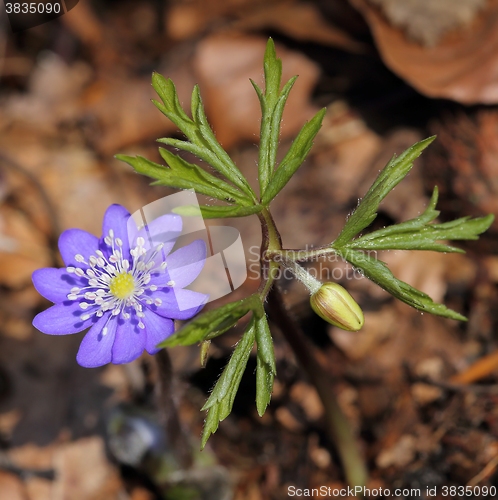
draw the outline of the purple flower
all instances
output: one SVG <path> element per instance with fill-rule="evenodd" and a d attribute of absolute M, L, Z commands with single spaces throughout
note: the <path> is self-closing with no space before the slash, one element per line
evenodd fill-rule
<path fill-rule="evenodd" d="M 144 349 L 151 354 L 157 353 L 156 345 L 173 333 L 175 319 L 188 319 L 195 315 L 207 301 L 209 296 L 183 288 L 193 282 L 203 268 L 206 257 L 206 245 L 201 239 L 170 253 L 182 228 L 182 217 L 173 214 L 163 215 L 139 230 L 127 210 L 119 205 L 111 205 L 105 213 L 103 224 L 103 235 L 100 239 L 83 230 L 70 229 L 62 233 L 59 240 L 59 247 L 66 269 L 46 268 L 35 271 L 32 278 L 36 290 L 55 305 L 37 315 L 32 324 L 43 333 L 54 335 L 72 334 L 90 328 L 83 339 L 77 355 L 78 364 L 87 367 L 97 367 L 111 362 L 117 364 L 129 362 L 141 355 Z"/>

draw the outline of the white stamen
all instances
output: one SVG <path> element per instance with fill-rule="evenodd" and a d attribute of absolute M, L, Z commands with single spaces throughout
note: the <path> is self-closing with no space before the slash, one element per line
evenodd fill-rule
<path fill-rule="evenodd" d="M 74 266 L 65 267 L 68 273 L 73 273 L 83 280 L 79 286 L 73 286 L 67 296 L 68 300 L 79 301 L 78 305 L 81 310 L 90 310 L 80 316 L 81 320 L 85 321 L 93 317 L 101 318 L 107 314 L 108 321 L 102 331 L 103 337 L 108 333 L 109 321 L 118 316 L 128 321 L 135 315 L 138 319 L 138 328 L 145 329 L 143 320 L 147 313 L 146 307 L 153 305 L 158 306 L 162 305 L 162 300 L 154 297 L 151 293 L 158 291 L 158 285 L 150 285 L 151 277 L 163 273 L 167 266 L 157 255 L 164 248 L 164 244 L 160 243 L 152 249 L 144 237 L 136 238 L 135 246 L 124 255 L 122 248 L 123 240 L 115 237 L 114 231 L 110 229 L 103 240 L 109 250 L 95 250 L 94 254 L 86 258 L 81 254 L 74 255 L 75 262 L 84 264 L 85 269 Z M 131 274 L 132 281 L 114 281 L 125 273 Z M 167 285 L 171 287 L 176 285 L 172 279 Z"/>

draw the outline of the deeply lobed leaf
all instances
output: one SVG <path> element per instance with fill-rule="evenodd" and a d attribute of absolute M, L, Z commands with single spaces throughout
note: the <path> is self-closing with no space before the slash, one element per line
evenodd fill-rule
<path fill-rule="evenodd" d="M 201 441 L 201 447 L 204 447 L 210 435 L 214 433 L 217 429 L 220 421 L 224 420 L 231 412 L 237 391 L 248 361 L 252 348 L 254 344 L 256 331 L 255 326 L 255 318 L 253 317 L 250 322 L 246 331 L 241 340 L 237 345 L 228 363 L 216 384 L 202 410 L 208 410 Z"/>
<path fill-rule="evenodd" d="M 377 215 L 377 211 L 380 203 L 391 190 L 406 176 L 413 166 L 413 162 L 422 152 L 436 137 L 432 136 L 414 145 L 406 150 L 398 157 L 394 156 L 389 163 L 385 166 L 356 209 L 349 218 L 341 233 L 331 246 L 335 248 L 339 248 L 347 244 L 359 233 L 373 222 Z"/>
<path fill-rule="evenodd" d="M 394 276 L 387 266 L 386 263 L 360 251 L 348 248 L 337 249 L 337 253 L 345 260 L 351 263 L 354 267 L 358 269 L 367 277 L 395 297 L 413 307 L 419 310 L 433 314 L 457 320 L 466 321 L 465 317 L 441 304 L 436 303 L 425 293 L 394 277 Z"/>
<path fill-rule="evenodd" d="M 494 219 L 493 215 L 472 219 L 465 217 L 449 222 L 438 224 L 429 224 L 439 215 L 439 211 L 435 210 L 439 192 L 435 186 L 429 205 L 421 216 L 399 224 L 392 225 L 365 235 L 352 241 L 344 246 L 347 248 L 369 250 L 428 250 L 444 252 L 454 252 L 465 253 L 462 249 L 438 242 L 442 240 L 476 240 L 478 236 L 489 228 Z"/>
<path fill-rule="evenodd" d="M 253 311 L 259 315 L 262 305 L 258 295 L 254 294 L 244 299 L 224 305 L 218 308 L 201 314 L 181 328 L 181 329 L 158 345 L 157 347 L 171 347 L 179 345 L 191 345 L 205 340 L 209 340 L 223 333 L 236 324 L 238 320 L 250 311 Z"/>

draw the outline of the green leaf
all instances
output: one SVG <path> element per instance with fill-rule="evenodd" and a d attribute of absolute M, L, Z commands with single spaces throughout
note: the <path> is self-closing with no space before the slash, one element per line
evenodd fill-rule
<path fill-rule="evenodd" d="M 200 145 L 190 142 L 172 138 L 161 138 L 156 141 L 190 153 L 191 153 L 212 167 L 223 175 L 228 170 L 224 167 L 220 167 L 221 164 L 218 156 L 204 145 Z M 251 189 L 252 195 L 247 195 L 251 199 L 255 199 L 255 196 Z M 224 176 L 229 180 L 235 184 L 229 173 L 229 177 Z M 243 190 L 245 194 L 247 190 Z"/>
<path fill-rule="evenodd" d="M 172 80 L 164 78 L 162 75 L 154 72 L 152 78 L 152 86 L 161 99 L 163 104 L 153 100 L 153 102 L 160 111 L 164 114 L 188 137 L 195 133 L 196 127 L 192 119 L 190 119 L 183 109 L 179 101 L 175 86 Z"/>
<path fill-rule="evenodd" d="M 227 189 L 223 189 L 211 183 L 208 177 L 210 174 L 204 172 L 205 176 L 199 172 L 200 168 L 189 168 L 189 164 L 182 159 L 168 152 L 165 158 L 169 158 L 171 154 L 172 163 L 175 164 L 175 170 L 153 162 L 141 156 L 134 157 L 125 155 L 115 155 L 116 158 L 129 164 L 139 173 L 147 176 L 156 179 L 156 184 L 183 189 L 193 189 L 197 192 L 224 201 L 239 201 L 247 204 L 247 198 L 242 198 L 241 193 L 235 198 L 233 188 L 226 183 Z"/>
<path fill-rule="evenodd" d="M 253 346 L 255 341 L 255 331 L 254 318 L 252 318 L 245 333 L 240 341 L 237 345 L 228 363 L 210 395 L 202 410 L 208 410 L 201 442 L 201 447 L 203 449 L 208 439 L 217 429 L 220 421 L 224 420 L 231 412 L 235 398 Z"/>
<path fill-rule="evenodd" d="M 381 172 L 363 199 L 348 220 L 341 233 L 331 246 L 338 248 L 342 247 L 355 237 L 358 233 L 371 224 L 376 217 L 379 204 L 392 189 L 406 176 L 413 166 L 413 162 L 421 153 L 435 138 L 435 136 L 426 139 L 414 145 L 405 151 L 398 157 L 394 156 Z"/>
<path fill-rule="evenodd" d="M 444 252 L 453 252 L 464 253 L 463 249 L 436 242 L 442 240 L 476 240 L 480 234 L 487 230 L 494 220 L 493 215 L 472 219 L 465 217 L 449 222 L 438 224 L 429 224 L 440 214 L 435 208 L 438 197 L 438 190 L 435 186 L 430 203 L 422 215 L 414 219 L 378 230 L 363 236 L 344 246 L 348 248 L 368 250 L 428 250 Z"/>
<path fill-rule="evenodd" d="M 297 76 L 290 79 L 284 87 L 278 99 L 274 104 L 270 104 L 267 99 L 264 110 L 262 106 L 262 119 L 260 135 L 259 158 L 258 166 L 259 172 L 260 192 L 264 193 L 272 176 L 275 167 L 280 131 L 280 126 L 284 109 L 289 93 L 297 78 Z"/>
<path fill-rule="evenodd" d="M 260 189 L 261 195 L 266 188 L 271 177 L 275 166 L 282 113 L 287 98 L 291 88 L 297 77 L 292 78 L 286 85 L 281 94 L 280 90 L 282 71 L 282 62 L 276 55 L 275 46 L 273 41 L 270 37 L 267 44 L 264 59 L 265 92 L 263 94 L 261 90 L 251 79 L 251 81 L 258 95 L 261 107 L 262 115 L 260 134 L 260 139 L 258 169 Z"/>
<path fill-rule="evenodd" d="M 276 55 L 275 45 L 273 39 L 269 37 L 266 47 L 264 58 L 265 97 L 267 102 L 271 107 L 275 104 L 279 97 L 282 72 L 282 61 Z"/>
<path fill-rule="evenodd" d="M 197 182 L 201 182 L 206 185 L 210 185 L 218 189 L 220 193 L 225 193 L 225 197 L 224 201 L 237 202 L 248 205 L 252 203 L 250 198 L 245 194 L 235 187 L 207 172 L 198 165 L 190 163 L 179 156 L 163 148 L 159 148 L 159 152 L 174 173 L 181 177 L 190 179 Z"/>
<path fill-rule="evenodd" d="M 218 142 L 207 120 L 204 109 L 198 86 L 195 85 L 192 95 L 192 111 L 194 120 L 198 128 L 198 134 L 189 138 L 193 143 L 208 149 L 212 152 L 212 157 L 216 159 L 209 164 L 217 170 L 240 189 L 251 197 L 255 196 L 247 181 L 230 157 Z"/>
<path fill-rule="evenodd" d="M 274 198 L 287 183 L 304 161 L 310 150 L 313 144 L 314 139 L 320 129 L 322 121 L 326 111 L 325 107 L 317 113 L 310 121 L 305 124 L 296 138 L 293 142 L 288 152 L 276 170 L 270 182 L 262 196 L 262 202 L 265 206 Z"/>
<path fill-rule="evenodd" d="M 174 334 L 159 344 L 157 347 L 171 347 L 179 345 L 190 345 L 211 339 L 223 333 L 236 324 L 238 320 L 250 311 L 259 311 L 262 307 L 261 301 L 256 293 L 244 299 L 230 303 L 213 310 L 208 311 L 199 315 L 184 326 Z"/>
<path fill-rule="evenodd" d="M 205 219 L 219 218 L 242 217 L 254 214 L 260 212 L 264 208 L 260 205 L 244 206 L 210 206 L 206 205 L 196 206 L 192 205 L 190 206 L 181 206 L 173 210 L 173 212 L 183 216 L 201 216 Z"/>
<path fill-rule="evenodd" d="M 214 134 L 208 123 L 200 95 L 198 86 L 195 86 L 192 95 L 192 119 L 187 115 L 180 104 L 174 83 L 155 72 L 152 79 L 152 84 L 161 99 L 162 103 L 152 101 L 156 106 L 164 114 L 185 134 L 189 141 L 184 144 L 191 144 L 192 148 L 175 146 L 191 152 L 208 163 L 241 190 L 245 194 L 247 199 L 254 200 L 255 196 L 247 181 L 229 156 L 216 139 Z M 159 141 L 168 144 L 172 144 L 165 140 Z"/>
<path fill-rule="evenodd" d="M 263 316 L 256 321 L 257 362 L 256 377 L 256 403 L 258 414 L 262 417 L 270 401 L 273 387 L 274 378 L 276 375 L 276 368 L 273 341 L 266 316 Z"/>
<path fill-rule="evenodd" d="M 367 277 L 395 297 L 413 307 L 419 310 L 433 314 L 458 320 L 466 321 L 465 317 L 441 304 L 436 303 L 425 293 L 394 277 L 392 273 L 384 262 L 377 259 L 360 251 L 347 248 L 335 249 L 339 255 L 358 269 Z"/>

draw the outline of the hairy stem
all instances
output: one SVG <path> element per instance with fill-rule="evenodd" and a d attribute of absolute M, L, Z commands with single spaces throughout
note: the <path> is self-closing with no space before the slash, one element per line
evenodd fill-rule
<path fill-rule="evenodd" d="M 329 246 L 325 246 L 323 247 L 318 247 L 311 250 L 306 250 L 302 249 L 298 250 L 288 249 L 274 249 L 267 252 L 267 258 L 271 260 L 276 260 L 283 259 L 296 262 L 303 261 L 307 261 L 319 258 L 328 255 L 333 254 L 337 254 L 337 252 L 333 247 Z"/>
<path fill-rule="evenodd" d="M 301 331 L 291 319 L 286 311 L 280 293 L 277 288 L 273 288 L 270 293 L 268 301 L 270 317 L 279 327 L 309 379 L 315 387 L 324 407 L 328 435 L 335 446 L 343 467 L 346 480 L 351 487 L 367 485 L 368 473 L 356 440 L 348 421 L 337 403 L 329 376 L 314 355 L 313 350 Z"/>
<path fill-rule="evenodd" d="M 267 258 L 267 253 L 275 251 L 281 250 L 282 246 L 281 238 L 270 212 L 266 207 L 258 215 L 262 228 L 262 234 L 261 257 L 260 261 L 261 265 L 261 272 L 262 280 L 258 292 L 260 295 L 262 302 L 264 302 L 272 286 L 278 271 L 280 264 Z"/>
<path fill-rule="evenodd" d="M 158 394 L 158 403 L 162 422 L 165 427 L 168 438 L 171 442 L 172 448 L 178 462 L 182 468 L 186 469 L 191 467 L 193 460 L 191 445 L 179 419 L 177 404 L 173 394 L 174 388 L 174 379 L 171 360 L 167 349 L 161 349 L 155 356 L 159 375 Z"/>

